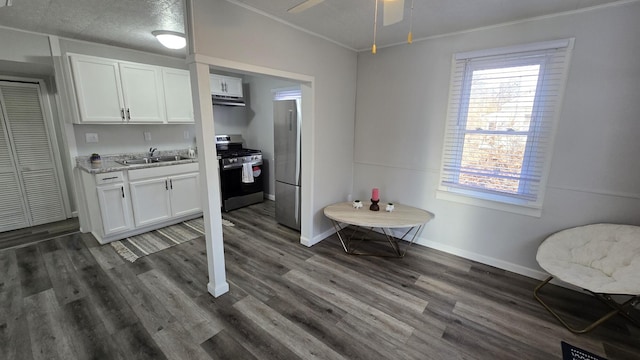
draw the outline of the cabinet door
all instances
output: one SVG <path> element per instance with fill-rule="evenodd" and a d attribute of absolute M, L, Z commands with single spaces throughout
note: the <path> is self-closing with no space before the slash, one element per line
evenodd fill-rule
<path fill-rule="evenodd" d="M 191 173 L 169 177 L 169 184 L 171 192 L 171 203 L 172 215 L 176 217 L 197 213 L 202 211 L 202 207 L 200 197 L 199 173 Z"/>
<path fill-rule="evenodd" d="M 167 123 L 194 123 L 194 118 L 191 88 L 189 71 L 176 69 L 162 68 L 163 74 L 164 97 L 166 108 Z"/>
<path fill-rule="evenodd" d="M 112 60 L 88 57 L 74 56 L 70 57 L 77 101 L 80 118 L 80 122 L 87 123 L 120 123 L 124 121 L 123 115 L 124 105 L 120 82 L 120 75 L 118 63 Z"/>
<path fill-rule="evenodd" d="M 225 88 L 227 96 L 243 97 L 242 79 L 238 78 L 230 77 L 226 77 L 225 82 Z"/>
<path fill-rule="evenodd" d="M 225 77 L 220 75 L 212 74 L 210 74 L 210 89 L 212 94 L 221 95 L 227 95 L 227 94 L 224 89 L 225 89 Z"/>
<path fill-rule="evenodd" d="M 239 97 L 243 97 L 242 79 L 238 78 L 214 74 L 210 74 L 210 88 L 212 94 L 228 96 Z"/>
<path fill-rule="evenodd" d="M 116 183 L 114 184 L 104 185 L 97 187 L 98 198 L 102 219 L 105 236 L 124 231 L 129 230 L 133 228 L 131 213 L 131 208 L 129 200 L 126 196 L 124 185 L 123 183 Z"/>
<path fill-rule="evenodd" d="M 134 216 L 135 225 L 139 227 L 161 222 L 167 220 L 172 216 L 171 212 L 169 196 L 169 180 L 164 177 L 130 182 L 131 197 Z"/>
<path fill-rule="evenodd" d="M 163 123 L 165 120 L 165 108 L 161 69 L 158 67 L 140 64 L 126 63 L 120 63 L 120 70 L 125 108 L 125 115 L 128 122 L 133 123 Z"/>

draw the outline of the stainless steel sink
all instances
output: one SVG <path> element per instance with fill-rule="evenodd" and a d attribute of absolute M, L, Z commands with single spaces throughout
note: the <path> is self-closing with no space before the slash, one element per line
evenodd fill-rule
<path fill-rule="evenodd" d="M 140 159 L 129 159 L 119 160 L 115 160 L 115 162 L 123 165 L 127 165 L 146 164 L 151 163 L 150 159 L 146 158 L 142 158 Z"/>
<path fill-rule="evenodd" d="M 150 162 L 160 162 L 173 161 L 177 161 L 187 159 L 189 158 L 184 156 L 178 155 L 169 155 L 165 156 L 152 157 Z"/>
<path fill-rule="evenodd" d="M 115 162 L 124 165 L 129 165 L 148 164 L 153 163 L 164 162 L 184 160 L 189 158 L 184 156 L 178 155 L 168 155 L 164 156 L 161 156 L 146 158 L 127 159 L 121 160 L 115 160 Z"/>

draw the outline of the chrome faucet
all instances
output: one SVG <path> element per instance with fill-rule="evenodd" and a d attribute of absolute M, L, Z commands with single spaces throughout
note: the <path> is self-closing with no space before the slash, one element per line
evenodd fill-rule
<path fill-rule="evenodd" d="M 155 151 L 157 151 L 157 148 L 155 148 L 151 147 L 149 150 L 149 157 L 153 157 Z"/>

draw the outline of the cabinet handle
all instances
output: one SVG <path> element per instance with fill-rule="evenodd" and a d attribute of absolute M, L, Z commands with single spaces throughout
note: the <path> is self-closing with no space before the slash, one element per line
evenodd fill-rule
<path fill-rule="evenodd" d="M 122 198 L 125 198 L 124 188 L 122 185 L 121 188 Z"/>
<path fill-rule="evenodd" d="M 172 184 L 172 179 L 169 179 L 170 187 L 172 189 L 173 189 Z"/>
<path fill-rule="evenodd" d="M 168 186 L 168 182 L 165 178 L 165 186 L 166 190 L 169 190 Z"/>
<path fill-rule="evenodd" d="M 223 84 L 223 91 L 226 92 L 227 92 L 227 86 L 226 82 L 223 82 L 222 86 Z"/>
<path fill-rule="evenodd" d="M 125 121 L 125 117 L 124 108 L 121 108 L 121 115 L 122 121 Z"/>
<path fill-rule="evenodd" d="M 130 110 L 128 107 L 126 110 L 126 114 L 127 120 L 131 120 L 130 111 Z"/>
<path fill-rule="evenodd" d="M 116 179 L 118 179 L 118 177 L 117 176 L 114 176 L 110 177 L 106 177 L 101 179 L 101 181 Z"/>

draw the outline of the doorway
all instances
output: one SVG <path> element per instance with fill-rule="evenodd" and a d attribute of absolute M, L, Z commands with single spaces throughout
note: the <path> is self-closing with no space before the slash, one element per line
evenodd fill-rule
<path fill-rule="evenodd" d="M 61 169 L 59 158 L 55 153 L 52 120 L 48 118 L 42 93 L 43 82 L 37 81 L 0 80 L 0 186 L 3 190 L 0 194 L 0 232 L 39 225 L 66 219 L 68 212 L 64 190 L 64 180 L 61 176 Z"/>

